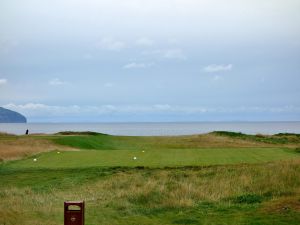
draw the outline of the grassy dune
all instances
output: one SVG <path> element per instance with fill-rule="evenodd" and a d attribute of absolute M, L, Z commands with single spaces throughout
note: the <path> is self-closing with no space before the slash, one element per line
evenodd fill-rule
<path fill-rule="evenodd" d="M 46 144 L 35 147 L 25 158 L 13 161 L 6 161 L 0 164 L 0 225 L 58 225 L 63 223 L 63 201 L 81 199 L 86 200 L 86 225 L 115 224 L 139 225 L 144 224 L 237 224 L 300 224 L 300 136 L 290 134 L 282 134 L 273 136 L 245 135 L 237 133 L 216 132 L 211 134 L 173 137 L 131 137 L 113 136 L 91 133 L 64 133 L 47 136 L 18 136 L 0 135 L 0 147 L 9 142 L 11 147 L 22 145 L 30 150 L 31 142 Z M 46 145 L 50 148 L 43 149 Z"/>
<path fill-rule="evenodd" d="M 50 140 L 37 138 L 33 136 L 26 137 L 22 136 L 9 135 L 0 133 L 0 162 L 3 161 L 20 159 L 26 157 L 42 152 L 46 152 L 51 151 L 57 148 L 58 147 L 55 143 Z M 71 149 L 66 147 L 62 146 L 59 146 L 59 148 L 64 150 Z"/>

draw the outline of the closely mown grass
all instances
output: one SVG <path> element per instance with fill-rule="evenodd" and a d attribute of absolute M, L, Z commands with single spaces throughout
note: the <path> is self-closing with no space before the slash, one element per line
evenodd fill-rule
<path fill-rule="evenodd" d="M 74 151 L 54 151 L 33 156 L 26 159 L 7 163 L 7 167 L 14 168 L 71 168 L 102 167 L 114 167 L 118 166 L 127 167 L 135 167 L 139 166 L 144 167 L 171 167 L 194 166 L 220 165 L 246 163 L 257 163 L 277 160 L 292 159 L 300 158 L 300 154 L 291 149 L 271 148 L 203 148 L 199 149 L 177 149 L 129 150 L 106 150 L 100 151 L 96 150 Z"/>
<path fill-rule="evenodd" d="M 63 218 L 63 200 L 69 200 L 82 199 L 86 201 L 86 225 L 113 224 L 201 224 L 297 224 L 300 220 L 300 160 L 276 162 L 264 164 L 241 165 L 183 168 L 155 169 L 139 168 L 96 168 L 74 169 L 55 169 L 51 170 L 39 169 L 11 169 L 2 166 L 0 170 L 0 179 L 8 181 L 0 186 L 0 224 L 13 225 L 55 225 L 62 224 Z"/>

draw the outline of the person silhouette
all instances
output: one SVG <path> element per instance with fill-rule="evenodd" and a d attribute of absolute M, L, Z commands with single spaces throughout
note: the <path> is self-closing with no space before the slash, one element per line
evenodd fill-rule
<path fill-rule="evenodd" d="M 29 130 L 27 129 L 25 134 L 28 135 L 29 134 Z"/>

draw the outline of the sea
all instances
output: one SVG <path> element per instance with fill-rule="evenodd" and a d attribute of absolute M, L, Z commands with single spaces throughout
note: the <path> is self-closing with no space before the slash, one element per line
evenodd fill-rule
<path fill-rule="evenodd" d="M 2 132 L 19 135 L 25 134 L 26 130 L 28 129 L 30 134 L 51 134 L 63 131 L 90 131 L 114 135 L 139 136 L 159 136 L 182 135 L 187 135 L 208 133 L 214 131 L 224 131 L 241 132 L 247 134 L 263 134 L 270 135 L 278 133 L 296 133 L 300 134 L 300 121 L 295 122 L 178 122 L 156 123 L 28 123 L 24 124 L 12 123 L 0 123 L 0 132 Z"/>

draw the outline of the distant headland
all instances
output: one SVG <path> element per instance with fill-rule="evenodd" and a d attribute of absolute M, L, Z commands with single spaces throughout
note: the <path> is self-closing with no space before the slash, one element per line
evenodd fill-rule
<path fill-rule="evenodd" d="M 27 123 L 27 121 L 26 117 L 19 113 L 11 110 L 6 109 L 2 107 L 0 107 L 0 123 Z"/>

